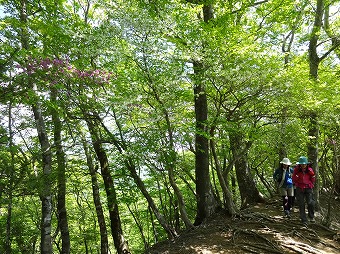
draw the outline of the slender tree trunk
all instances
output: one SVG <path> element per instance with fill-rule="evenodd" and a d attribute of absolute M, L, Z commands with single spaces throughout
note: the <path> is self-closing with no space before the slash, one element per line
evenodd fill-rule
<path fill-rule="evenodd" d="M 7 215 L 6 228 L 5 249 L 5 254 L 11 254 L 12 252 L 12 244 L 11 246 L 12 236 L 11 230 L 12 224 L 12 213 L 13 191 L 13 182 L 14 162 L 14 152 L 13 147 L 14 145 L 13 140 L 12 119 L 12 101 L 10 101 L 9 106 L 8 115 L 8 119 L 9 141 L 9 145 L 11 157 L 11 164 L 9 170 L 9 183 L 7 187 L 8 191 L 8 198 Z"/>
<path fill-rule="evenodd" d="M 310 35 L 309 48 L 309 72 L 312 79 L 316 81 L 318 77 L 318 70 L 319 64 L 321 60 L 319 57 L 317 52 L 318 42 L 322 25 L 322 18 L 324 11 L 324 0 L 317 0 L 317 7 L 316 7 L 314 23 L 311 36 Z"/>
<path fill-rule="evenodd" d="M 153 218 L 153 214 L 154 214 L 150 206 L 148 206 L 148 211 L 150 215 L 150 221 L 152 225 L 152 229 L 154 238 L 154 242 L 157 243 L 159 240 L 158 234 L 156 229 L 155 220 Z"/>
<path fill-rule="evenodd" d="M 138 174 L 134 165 L 131 160 L 129 160 L 125 162 L 130 174 L 134 180 L 134 181 L 146 199 L 148 203 L 150 208 L 151 208 L 157 219 L 160 224 L 167 233 L 169 239 L 173 239 L 177 236 L 177 232 L 168 224 L 164 217 L 159 211 L 152 198 L 148 192 L 144 184 L 144 183 Z"/>
<path fill-rule="evenodd" d="M 6 231 L 5 248 L 5 254 L 10 254 L 12 253 L 12 249 L 11 245 L 12 237 L 11 229 L 12 225 L 12 210 L 13 196 L 12 189 L 9 188 L 12 188 L 12 184 L 13 185 L 11 180 L 9 180 L 10 183 L 8 187 L 9 194 L 8 195 L 7 215 L 6 226 Z"/>
<path fill-rule="evenodd" d="M 100 164 L 101 170 L 102 175 L 107 196 L 108 207 L 109 211 L 111 226 L 111 231 L 116 249 L 118 254 L 125 254 L 130 253 L 127 242 L 124 237 L 122 232 L 121 223 L 118 206 L 116 198 L 116 194 L 113 179 L 110 172 L 108 159 L 105 151 L 103 147 L 101 142 L 101 138 L 99 134 L 99 123 L 97 123 L 99 118 L 96 114 L 92 116 L 87 115 L 86 120 L 91 135 L 93 146 Z"/>
<path fill-rule="evenodd" d="M 331 6 L 331 4 L 327 4 L 325 7 L 324 21 L 323 24 L 326 32 L 329 38 L 331 38 L 332 42 L 332 47 L 334 48 L 334 52 L 337 56 L 339 60 L 340 58 L 340 49 L 339 51 L 340 43 L 340 39 L 336 32 L 334 31 L 330 28 L 329 19 L 329 13 Z"/>
<path fill-rule="evenodd" d="M 318 117 L 316 112 L 310 112 L 309 117 L 309 125 L 308 134 L 310 138 L 309 142 L 307 146 L 308 152 L 308 157 L 309 159 L 312 163 L 312 167 L 315 173 L 316 177 L 315 185 L 314 188 L 314 192 L 316 203 L 316 208 L 319 209 L 319 193 L 320 185 L 318 165 L 318 153 L 319 128 Z"/>
<path fill-rule="evenodd" d="M 182 194 L 175 181 L 174 172 L 174 170 L 172 166 L 168 166 L 167 168 L 169 179 L 169 181 L 171 185 L 178 200 L 178 204 L 180 212 L 181 219 L 182 219 L 187 229 L 192 228 L 193 228 L 193 225 L 189 219 L 185 208 L 185 202 Z"/>
<path fill-rule="evenodd" d="M 282 112 L 280 124 L 279 126 L 280 128 L 280 137 L 279 142 L 278 155 L 277 165 L 275 162 L 275 168 L 277 167 L 279 163 L 278 162 L 282 160 L 282 158 L 287 157 L 286 137 L 287 133 L 286 131 L 287 113 L 287 108 L 283 108 L 281 114 Z"/>
<path fill-rule="evenodd" d="M 282 49 L 283 54 L 284 52 L 284 67 L 287 68 L 290 61 L 291 49 L 293 44 L 296 31 L 299 27 L 299 24 L 301 21 L 305 12 L 305 8 L 309 3 L 309 1 L 304 1 L 301 4 L 296 6 L 296 12 L 300 13 L 299 14 L 293 21 L 292 26 L 291 24 L 291 29 L 287 35 L 283 38 Z"/>
<path fill-rule="evenodd" d="M 50 144 L 49 142 L 41 107 L 39 99 L 39 96 L 36 96 L 36 100 L 32 106 L 33 113 L 39 140 L 41 148 L 42 170 L 41 180 L 40 197 L 42 203 L 41 226 L 41 235 L 40 254 L 52 254 L 52 239 L 51 234 L 52 226 L 51 222 L 52 214 L 51 175 L 52 169 L 52 157 Z M 21 34 L 21 45 L 24 50 L 29 51 L 29 34 L 27 26 L 27 0 L 20 0 L 20 22 L 22 23 Z M 37 94 L 37 89 L 35 85 L 28 79 L 28 87 L 32 90 L 33 94 Z"/>
<path fill-rule="evenodd" d="M 166 164 L 165 166 L 168 173 L 169 182 L 174 191 L 175 196 L 178 200 L 178 202 L 181 218 L 185 224 L 186 228 L 193 228 L 193 225 L 188 217 L 185 206 L 185 202 L 182 194 L 176 183 L 174 172 L 176 165 L 177 158 L 175 148 L 173 137 L 173 130 L 169 116 L 169 114 L 166 109 L 158 93 L 154 87 L 151 87 L 154 96 L 160 105 L 165 118 L 168 137 L 168 145 L 167 143 L 168 148 L 165 152 Z"/>
<path fill-rule="evenodd" d="M 225 205 L 226 209 L 231 216 L 234 216 L 237 212 L 237 208 L 233 201 L 232 193 L 229 190 L 224 177 L 223 174 L 217 155 L 215 147 L 214 136 L 214 128 L 211 128 L 210 134 L 211 132 L 210 146 L 212 154 L 215 164 L 215 166 L 217 174 L 223 193 L 225 201 Z"/>
<path fill-rule="evenodd" d="M 83 140 L 83 145 L 87 161 L 87 164 L 90 172 L 92 185 L 93 198 L 96 209 L 97 218 L 98 220 L 98 224 L 100 229 L 101 245 L 101 254 L 105 254 L 109 253 L 109 248 L 107 230 L 104 214 L 100 198 L 100 194 L 99 187 L 97 179 L 97 174 L 96 176 L 97 171 L 93 163 L 92 157 L 88 146 L 85 140 Z"/>
<path fill-rule="evenodd" d="M 65 200 L 66 193 L 66 182 L 65 171 L 66 169 L 65 154 L 62 147 L 62 140 L 61 136 L 62 126 L 60 119 L 59 114 L 56 108 L 52 108 L 52 119 L 54 126 L 54 142 L 56 150 L 57 168 L 58 191 L 57 210 L 57 215 L 59 228 L 61 233 L 62 247 L 62 253 L 66 254 L 70 253 L 70 240 L 68 224 L 67 216 L 66 203 L 66 198 Z M 56 89 L 52 88 L 51 91 L 51 99 L 52 103 L 56 106 L 57 102 L 57 93 L 58 93 Z"/>
<path fill-rule="evenodd" d="M 42 202 L 42 207 L 41 230 L 41 254 L 52 254 L 52 239 L 51 235 L 52 227 L 51 221 L 52 217 L 52 198 L 51 189 L 52 181 L 51 177 L 52 169 L 52 160 L 51 147 L 48 139 L 44 120 L 42 115 L 40 103 L 38 101 L 37 104 L 32 106 L 33 110 L 38 133 L 39 140 L 41 147 L 41 151 L 43 172 L 41 178 L 41 191 L 40 198 Z"/>
<path fill-rule="evenodd" d="M 152 210 L 160 224 L 166 232 L 168 236 L 169 239 L 174 239 L 177 235 L 177 233 L 174 228 L 171 227 L 167 222 L 164 217 L 159 211 L 157 207 L 152 198 L 148 192 L 144 184 L 143 180 L 142 180 L 137 172 L 136 167 L 131 158 L 126 158 L 125 161 L 126 168 L 129 170 L 131 176 L 139 189 L 140 190 L 147 201 L 150 209 L 152 209 Z M 125 140 L 122 139 L 120 143 L 118 141 L 114 135 L 107 129 L 103 123 L 101 123 L 102 127 L 104 128 L 106 132 L 111 138 L 117 149 L 122 155 L 123 156 L 125 156 L 127 147 Z M 119 122 L 115 116 L 115 120 L 117 125 L 120 132 L 120 136 L 123 137 L 123 135 Z"/>
<path fill-rule="evenodd" d="M 340 154 L 340 150 L 338 145 L 336 142 L 337 139 L 333 139 L 330 141 L 333 148 L 333 153 L 332 166 L 334 174 L 334 184 L 333 182 L 334 188 L 334 192 L 331 194 L 335 196 L 336 196 L 340 195 L 340 160 L 338 156 Z"/>
<path fill-rule="evenodd" d="M 143 229 L 143 225 L 141 221 L 136 215 L 138 212 L 138 210 L 135 206 L 135 211 L 137 212 L 133 212 L 131 208 L 127 202 L 127 207 L 135 222 L 136 226 L 137 226 L 144 244 L 144 249 L 147 250 L 150 246 L 145 236 Z M 135 205 L 136 203 L 133 205 Z"/>

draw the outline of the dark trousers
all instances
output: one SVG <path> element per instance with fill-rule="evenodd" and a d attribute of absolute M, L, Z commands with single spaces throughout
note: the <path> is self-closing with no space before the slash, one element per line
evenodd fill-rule
<path fill-rule="evenodd" d="M 295 205 L 296 189 L 294 186 L 294 194 L 292 198 L 291 207 L 293 208 Z"/>
<path fill-rule="evenodd" d="M 300 215 L 302 222 L 307 222 L 307 217 L 305 211 L 305 203 L 307 203 L 308 215 L 309 218 L 312 219 L 314 218 L 315 201 L 314 199 L 313 190 L 309 188 L 303 189 L 302 189 L 298 187 L 296 189 L 296 198 L 298 203 Z"/>
<path fill-rule="evenodd" d="M 284 211 L 288 211 L 289 212 L 291 210 L 292 206 L 293 196 L 282 196 L 283 207 Z"/>

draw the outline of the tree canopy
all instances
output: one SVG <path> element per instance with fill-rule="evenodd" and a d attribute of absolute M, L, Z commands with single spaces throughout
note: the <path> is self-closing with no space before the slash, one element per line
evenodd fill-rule
<path fill-rule="evenodd" d="M 147 1 L 143 0 L 121 1 L 99 0 L 76 1 L 56 0 L 37 1 L 21 0 L 0 0 L 0 115 L 0 232 L 0 253 L 113 253 L 141 253 L 157 242 L 177 237 L 182 231 L 196 226 L 221 208 L 232 217 L 249 205 L 264 201 L 275 194 L 275 186 L 272 180 L 273 171 L 284 156 L 295 162 L 302 155 L 309 157 L 317 173 L 316 197 L 324 191 L 334 197 L 340 193 L 339 147 L 340 85 L 340 14 L 340 1 L 336 0 L 275 0 L 269 1 L 167 0 Z M 329 227 L 330 220 L 323 222 Z"/>

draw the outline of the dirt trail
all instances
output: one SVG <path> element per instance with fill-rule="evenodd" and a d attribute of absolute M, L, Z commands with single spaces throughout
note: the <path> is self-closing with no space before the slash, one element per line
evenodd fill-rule
<path fill-rule="evenodd" d="M 290 219 L 283 217 L 279 199 L 270 201 L 265 204 L 260 204 L 242 211 L 238 217 L 230 218 L 222 214 L 218 214 L 195 229 L 187 232 L 183 232 L 175 241 L 166 241 L 157 244 L 146 253 L 151 254 L 214 254 L 237 253 L 268 253 L 273 254 L 273 253 L 334 254 L 340 254 L 340 202 L 336 200 L 333 209 L 333 221 L 331 227 L 328 228 L 322 225 L 322 217 L 320 213 L 316 212 L 316 223 L 310 224 L 307 227 L 300 223 L 298 211 L 293 212 Z"/>

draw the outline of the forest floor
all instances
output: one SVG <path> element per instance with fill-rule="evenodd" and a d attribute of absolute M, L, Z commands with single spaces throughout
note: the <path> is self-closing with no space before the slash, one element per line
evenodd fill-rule
<path fill-rule="evenodd" d="M 219 213 L 208 219 L 202 224 L 194 229 L 183 233 L 173 241 L 166 241 L 158 243 L 148 250 L 146 254 L 201 254 L 252 253 L 271 254 L 275 253 L 332 254 L 336 254 L 340 253 L 340 199 L 332 201 L 332 212 L 331 214 L 332 222 L 329 228 L 322 225 L 323 217 L 320 212 L 316 212 L 315 216 L 316 222 L 305 226 L 300 222 L 298 209 L 295 208 L 290 219 L 284 217 L 283 215 L 280 198 L 276 197 L 268 201 L 264 204 L 259 204 L 248 208 L 242 211 L 239 216 L 231 218 L 221 213 Z M 327 203 L 323 204 L 327 198 L 320 198 L 321 202 L 321 207 L 320 211 L 327 211 Z"/>

